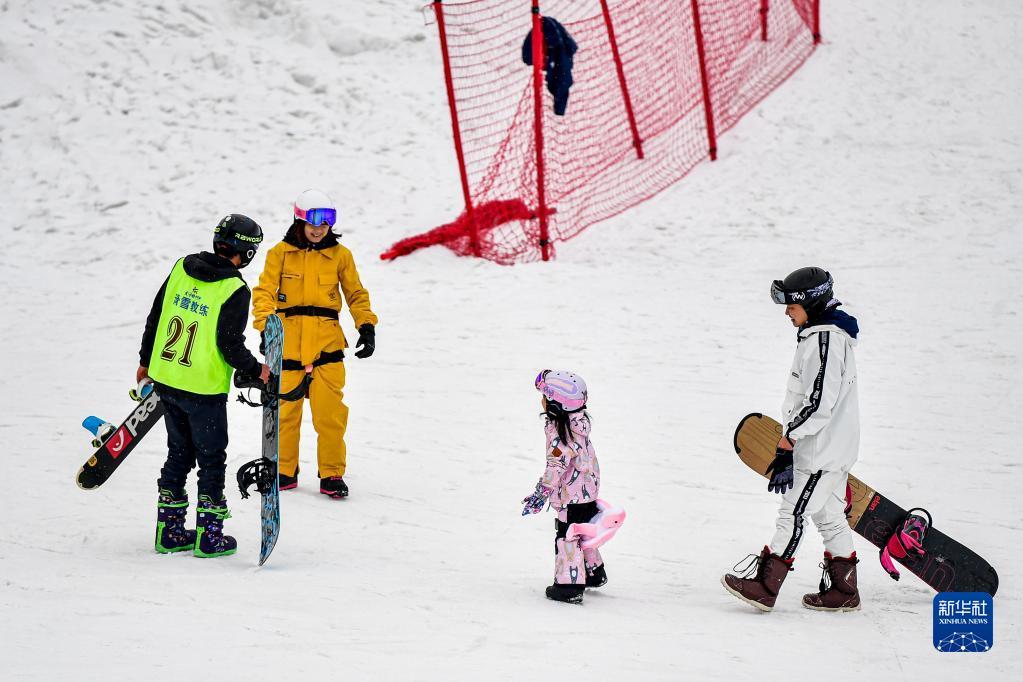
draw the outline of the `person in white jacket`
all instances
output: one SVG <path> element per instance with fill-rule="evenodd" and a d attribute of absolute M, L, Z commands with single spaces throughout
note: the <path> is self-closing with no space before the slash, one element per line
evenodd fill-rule
<path fill-rule="evenodd" d="M 775 303 L 785 305 L 785 312 L 797 330 L 797 346 L 782 408 L 783 433 L 770 468 L 769 490 L 783 495 L 777 518 L 775 535 L 755 560 L 747 565 L 748 577 L 726 574 L 721 582 L 735 596 L 766 612 L 772 609 L 787 573 L 792 570 L 794 555 L 802 538 L 807 515 L 811 518 L 821 534 L 825 548 L 824 569 L 819 592 L 805 595 L 802 601 L 806 608 L 829 611 L 849 611 L 858 609 L 860 604 L 856 575 L 857 560 L 846 515 L 848 504 L 848 473 L 858 456 L 859 422 L 856 363 L 853 350 L 859 330 L 856 319 L 837 308 L 842 304 L 833 297 L 833 279 L 825 269 L 807 266 L 772 284 L 771 293 Z"/>

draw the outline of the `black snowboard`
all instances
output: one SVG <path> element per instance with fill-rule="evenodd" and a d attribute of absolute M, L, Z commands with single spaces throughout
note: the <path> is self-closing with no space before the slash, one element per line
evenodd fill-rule
<path fill-rule="evenodd" d="M 107 438 L 102 443 L 90 458 L 78 471 L 76 481 L 79 487 L 86 490 L 95 489 L 104 483 L 151 429 L 157 423 L 161 420 L 164 413 L 164 406 L 154 389 L 144 397 L 119 427 Z"/>
<path fill-rule="evenodd" d="M 987 592 L 993 596 L 998 589 L 998 577 L 996 571 L 987 561 L 970 549 L 932 526 L 927 530 L 923 547 L 926 553 L 920 557 L 911 555 L 897 561 L 938 592 Z M 849 483 L 852 495 L 850 511 L 848 515 L 850 527 L 880 550 L 885 547 L 889 539 L 905 519 L 907 511 L 850 474 Z M 774 458 L 775 449 L 782 432 L 782 426 L 775 420 L 758 413 L 752 413 L 743 418 L 738 425 L 733 440 L 734 449 L 746 465 L 767 478 L 766 468 Z"/>
<path fill-rule="evenodd" d="M 925 554 L 919 557 L 911 554 L 898 562 L 938 592 L 985 592 L 994 595 L 998 587 L 998 576 L 994 568 L 984 559 L 969 548 L 932 526 L 927 530 L 923 546 Z M 907 511 L 879 493 L 874 492 L 867 505 L 866 510 L 852 529 L 881 550 L 906 517 Z"/>

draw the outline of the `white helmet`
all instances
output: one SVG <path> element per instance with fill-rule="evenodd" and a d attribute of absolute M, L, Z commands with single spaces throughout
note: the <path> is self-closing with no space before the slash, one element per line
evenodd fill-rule
<path fill-rule="evenodd" d="M 325 223 L 330 226 L 334 226 L 337 220 L 337 211 L 333 200 L 324 192 L 314 189 L 307 189 L 298 196 L 294 204 L 294 217 L 315 226 L 319 226 Z"/>

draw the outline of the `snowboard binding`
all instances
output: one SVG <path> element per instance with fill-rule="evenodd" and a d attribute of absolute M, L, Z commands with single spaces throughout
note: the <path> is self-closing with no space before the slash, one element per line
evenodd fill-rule
<path fill-rule="evenodd" d="M 95 416 L 88 416 L 81 422 L 84 428 L 92 433 L 94 437 L 91 441 L 92 447 L 98 449 L 116 432 L 117 427 L 103 419 Z M 141 402 L 147 398 L 154 388 L 153 381 L 146 376 L 136 387 L 129 390 L 129 397 L 136 402 Z"/>
<path fill-rule="evenodd" d="M 927 510 L 920 508 L 913 508 L 908 511 L 899 528 L 888 540 L 886 544 L 880 551 L 879 556 L 881 565 L 893 580 L 900 580 L 900 575 L 891 557 L 902 560 L 912 556 L 918 558 L 924 556 L 925 552 L 923 545 L 928 529 L 932 526 L 931 516 Z"/>
<path fill-rule="evenodd" d="M 240 371 L 236 371 L 233 378 L 233 382 L 235 387 L 240 389 L 244 392 L 237 394 L 237 400 L 249 406 L 258 407 L 269 405 L 272 399 L 267 385 L 261 381 L 258 375 L 252 375 L 244 373 Z M 251 396 L 251 389 L 255 389 L 259 391 L 259 396 L 258 401 L 254 401 Z"/>
<path fill-rule="evenodd" d="M 254 485 L 260 494 L 266 494 L 272 491 L 278 475 L 276 463 L 264 457 L 260 457 L 241 466 L 238 471 L 236 476 L 242 498 L 246 500 L 249 496 L 248 489 Z"/>
<path fill-rule="evenodd" d="M 274 400 L 293 401 L 301 400 L 308 396 L 308 389 L 312 379 L 312 373 L 307 373 L 296 388 L 283 394 L 278 391 L 275 395 L 269 387 L 274 386 L 279 387 L 279 377 L 271 375 L 269 385 L 262 382 L 258 376 L 246 374 L 242 372 L 236 372 L 233 380 L 234 386 L 246 392 L 238 394 L 237 401 L 252 407 L 264 407 L 272 404 Z M 254 401 L 251 397 L 251 389 L 259 390 L 259 401 Z"/>
<path fill-rule="evenodd" d="M 91 432 L 94 436 L 91 441 L 91 444 L 94 449 L 101 447 L 106 441 L 116 430 L 115 426 L 96 416 L 89 416 L 83 420 L 82 425 L 85 429 Z"/>
<path fill-rule="evenodd" d="M 626 518 L 626 514 L 623 508 L 614 506 L 599 498 L 596 502 L 599 512 L 587 523 L 574 523 L 569 525 L 565 537 L 567 541 L 582 540 L 581 545 L 582 550 L 592 550 L 598 548 L 614 537 L 620 527 Z"/>
<path fill-rule="evenodd" d="M 148 377 L 142 379 L 137 386 L 138 387 L 129 390 L 129 397 L 136 402 L 142 402 L 153 391 L 154 385 L 152 379 Z"/>

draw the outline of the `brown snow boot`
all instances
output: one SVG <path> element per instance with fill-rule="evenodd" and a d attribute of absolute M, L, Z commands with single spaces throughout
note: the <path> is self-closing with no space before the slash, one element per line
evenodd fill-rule
<path fill-rule="evenodd" d="M 849 558 L 833 557 L 829 552 L 825 552 L 824 562 L 820 565 L 823 570 L 818 594 L 805 594 L 802 601 L 806 608 L 822 611 L 853 611 L 860 609 L 860 599 L 857 587 L 857 579 L 856 566 L 858 560 L 854 551 Z"/>
<path fill-rule="evenodd" d="M 769 547 L 765 546 L 760 555 L 749 555 L 750 561 L 741 569 L 738 564 L 732 569 L 738 572 L 745 572 L 745 576 L 741 577 L 731 574 L 724 575 L 721 581 L 726 590 L 738 598 L 767 613 L 773 609 L 778 594 L 788 572 L 792 570 L 793 559 L 785 560 L 770 551 Z"/>

